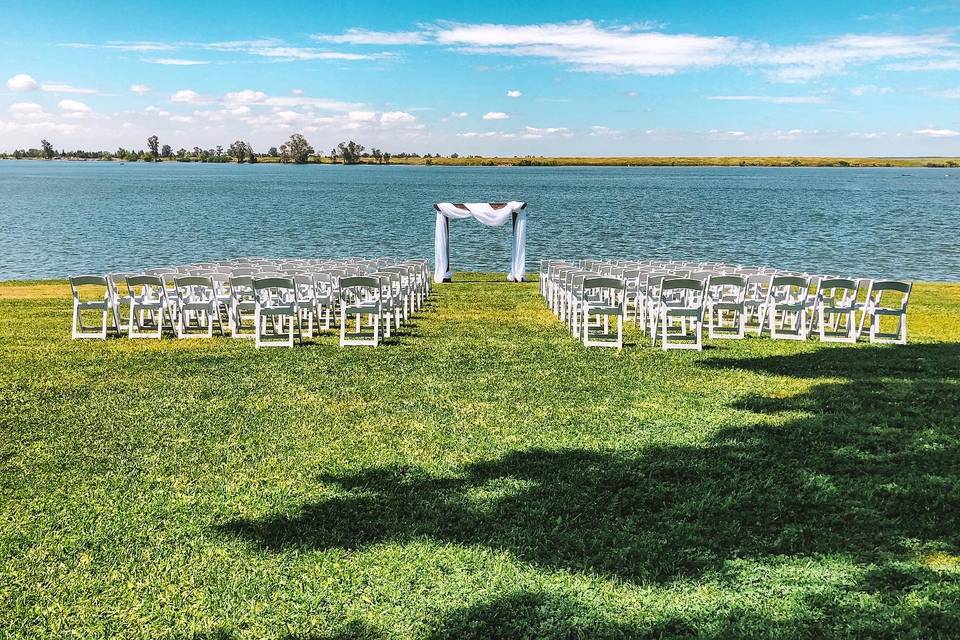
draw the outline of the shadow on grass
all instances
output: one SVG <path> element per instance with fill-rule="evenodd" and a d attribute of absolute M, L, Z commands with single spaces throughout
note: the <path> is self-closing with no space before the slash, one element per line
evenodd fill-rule
<path fill-rule="evenodd" d="M 934 344 L 882 348 L 836 347 L 795 355 L 705 361 L 708 367 L 745 369 L 761 374 L 830 379 L 793 398 L 750 396 L 738 402 L 738 407 L 761 415 L 753 426 L 720 428 L 704 446 L 658 446 L 631 453 L 531 449 L 468 466 L 453 477 L 438 477 L 413 467 L 374 467 L 346 476 L 321 476 L 320 481 L 338 486 L 343 495 L 297 508 L 294 513 L 226 523 L 222 529 L 267 549 L 361 549 L 371 544 L 422 539 L 508 550 L 517 558 L 542 567 L 599 573 L 635 582 L 668 581 L 720 569 L 726 560 L 790 555 L 841 554 L 853 561 L 878 566 L 861 588 L 890 593 L 907 583 L 937 579 L 936 574 L 910 576 L 888 566 L 890 559 L 916 555 L 919 547 L 956 555 L 960 537 L 960 344 Z M 509 611 L 526 606 L 523 602 L 503 605 Z M 483 614 L 498 624 L 497 610 Z"/>
<path fill-rule="evenodd" d="M 429 625 L 424 637 L 430 640 L 487 640 L 501 638 L 537 640 L 543 638 L 606 640 L 630 638 L 695 637 L 695 629 L 680 621 L 670 620 L 653 623 L 644 629 L 605 618 L 589 610 L 579 603 L 566 597 L 536 592 L 518 591 L 493 600 L 454 610 Z M 281 635 L 282 640 L 381 640 L 390 636 L 363 621 L 352 620 L 333 633 Z M 234 640 L 242 635 L 225 629 L 203 634 L 183 636 L 192 640 Z"/>

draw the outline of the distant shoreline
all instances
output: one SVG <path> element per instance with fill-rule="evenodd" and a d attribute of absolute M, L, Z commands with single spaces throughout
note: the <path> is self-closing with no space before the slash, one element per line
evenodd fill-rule
<path fill-rule="evenodd" d="M 462 157 L 418 157 L 394 158 L 385 165 L 458 166 L 514 167 L 519 166 L 560 167 L 596 166 L 601 167 L 667 167 L 671 166 L 704 167 L 841 167 L 860 168 L 883 167 L 916 168 L 960 168 L 960 157 L 821 157 L 787 156 L 752 157 L 739 156 L 629 157 L 608 157 L 482 156 Z M 134 163 L 134 161 L 72 158 L 56 158 L 52 159 L 0 157 L 0 160 L 11 160 L 49 162 L 91 162 Z M 311 157 L 307 164 L 342 165 L 341 161 L 333 164 L 329 157 Z M 259 156 L 256 164 L 280 164 L 279 157 Z M 364 158 L 358 165 L 386 166 L 368 158 Z M 168 158 L 160 162 L 179 162 Z M 194 161 L 183 162 L 188 165 Z M 136 163 L 150 164 L 142 161 Z"/>

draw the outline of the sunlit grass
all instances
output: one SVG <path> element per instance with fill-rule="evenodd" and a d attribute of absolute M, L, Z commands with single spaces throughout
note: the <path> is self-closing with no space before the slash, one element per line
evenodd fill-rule
<path fill-rule="evenodd" d="M 0 478 L 0 634 L 11 637 L 551 638 L 670 637 L 955 637 L 960 631 L 960 344 L 960 285 L 917 284 L 910 310 L 911 344 L 905 347 L 833 346 L 754 339 L 710 342 L 703 353 L 661 353 L 631 328 L 624 351 L 584 350 L 545 309 L 534 284 L 492 283 L 493 277 L 467 274 L 439 288 L 433 302 L 394 343 L 383 348 L 340 350 L 332 334 L 291 350 L 255 351 L 251 342 L 230 339 L 84 342 L 69 340 L 69 288 L 61 281 L 0 284 Z"/>

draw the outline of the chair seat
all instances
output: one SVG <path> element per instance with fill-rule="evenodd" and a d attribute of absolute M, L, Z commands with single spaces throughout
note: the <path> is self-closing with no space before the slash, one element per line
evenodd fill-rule
<path fill-rule="evenodd" d="M 602 315 L 615 316 L 623 314 L 623 307 L 619 306 L 608 306 L 598 305 L 596 306 L 587 302 L 585 306 L 585 311 L 590 314 L 595 315 Z"/>
<path fill-rule="evenodd" d="M 77 303 L 77 309 L 90 309 L 105 310 L 109 308 L 111 302 L 105 301 L 82 301 Z"/>
<path fill-rule="evenodd" d="M 854 313 L 857 309 L 857 307 L 852 305 L 848 306 L 826 306 L 826 305 L 821 308 L 824 313 L 831 314 Z"/>
<path fill-rule="evenodd" d="M 744 307 L 744 304 L 736 302 L 708 302 L 707 305 L 715 310 L 721 310 L 742 311 Z"/>
<path fill-rule="evenodd" d="M 675 307 L 666 306 L 663 310 L 665 316 L 674 317 L 699 317 L 701 313 L 701 309 L 697 308 Z"/>
<path fill-rule="evenodd" d="M 298 306 L 294 304 L 287 304 L 289 305 L 260 306 L 258 310 L 263 315 L 295 315 L 298 311 Z"/>
<path fill-rule="evenodd" d="M 345 313 L 350 314 L 377 313 L 381 310 L 381 305 L 377 303 L 367 303 L 365 304 L 350 305 L 345 307 Z"/>
<path fill-rule="evenodd" d="M 185 311 L 208 311 L 215 303 L 213 300 L 198 302 L 195 301 L 182 303 L 180 308 Z"/>

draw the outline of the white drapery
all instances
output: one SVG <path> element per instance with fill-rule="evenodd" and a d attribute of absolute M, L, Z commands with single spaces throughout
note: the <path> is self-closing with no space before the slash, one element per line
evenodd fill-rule
<path fill-rule="evenodd" d="M 434 278 L 437 283 L 452 277 L 449 262 L 449 220 L 472 217 L 482 224 L 489 226 L 501 226 L 509 220 L 513 220 L 513 237 L 511 263 L 508 280 L 518 282 L 523 280 L 525 272 L 525 250 L 526 220 L 525 203 L 512 201 L 497 209 L 489 203 L 468 203 L 457 205 L 450 203 L 439 203 L 435 205 L 436 213 L 435 244 L 435 261 Z"/>

